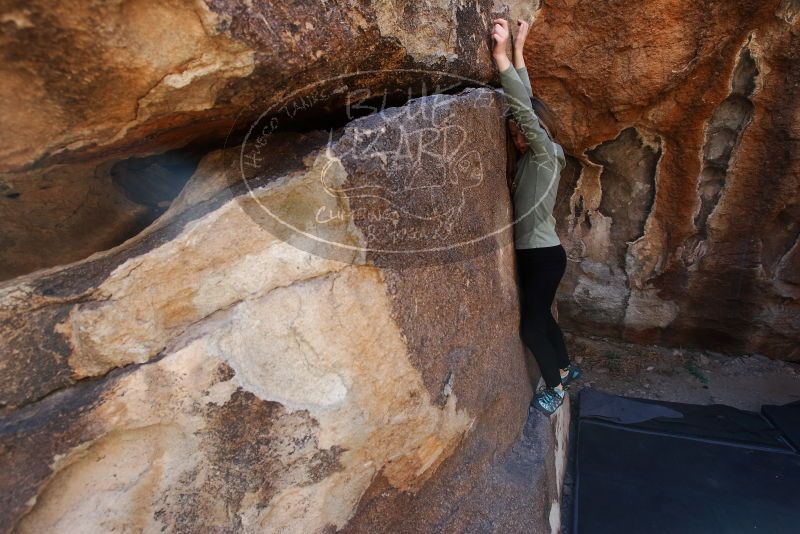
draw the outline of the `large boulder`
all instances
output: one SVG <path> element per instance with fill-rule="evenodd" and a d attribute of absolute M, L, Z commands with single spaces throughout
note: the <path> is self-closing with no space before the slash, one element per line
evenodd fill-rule
<path fill-rule="evenodd" d="M 248 138 L 243 146 L 209 154 L 168 212 L 137 238 L 81 262 L 21 277 L 0 286 L 2 503 L 0 521 L 5 532 L 66 532 L 79 523 L 81 532 L 254 532 L 393 531 L 483 530 L 489 522 L 529 533 L 556 530 L 568 411 L 551 422 L 534 414 L 522 436 L 532 389 L 518 332 L 518 313 L 506 176 L 506 141 L 500 98 L 490 90 L 471 90 L 456 96 L 430 96 L 354 121 L 339 131 L 276 135 L 267 145 Z M 253 145 L 271 155 L 255 169 L 240 163 Z M 399 138 L 409 152 L 394 151 Z"/>

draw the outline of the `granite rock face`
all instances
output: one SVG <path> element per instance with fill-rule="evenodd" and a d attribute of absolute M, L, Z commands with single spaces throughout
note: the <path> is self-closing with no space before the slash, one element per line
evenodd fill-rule
<path fill-rule="evenodd" d="M 318 532 L 338 530 L 373 532 L 378 524 L 391 531 L 418 531 L 416 520 L 479 529 L 496 488 L 510 498 L 520 489 L 527 515 L 502 516 L 524 531 L 550 532 L 559 497 L 568 412 L 551 422 L 535 417 L 520 442 L 532 389 L 519 336 L 510 205 L 506 189 L 506 141 L 500 97 L 482 88 L 454 96 L 434 95 L 357 120 L 336 131 L 274 136 L 266 148 L 277 157 L 249 170 L 238 159 L 254 142 L 208 155 L 168 211 L 136 238 L 81 262 L 20 277 L 0 286 L 2 409 L 0 432 L 3 531 L 63 533 L 79 522 L 84 533 L 134 529 L 146 532 Z M 392 214 L 443 231 L 436 218 L 457 219 L 441 242 L 464 242 L 465 246 L 416 252 L 419 263 L 405 261 L 405 252 L 418 246 L 419 232 L 392 239 L 380 224 Z M 419 200 L 443 167 L 448 170 L 448 184 L 462 192 L 449 209 L 435 193 L 427 205 Z M 411 151 L 439 162 L 409 161 L 406 153 L 387 152 L 399 134 Z M 500 476 L 516 465 L 517 480 Z M 432 127 L 451 133 L 431 139 Z"/>
<path fill-rule="evenodd" d="M 548 3 L 539 11 L 531 33 L 560 37 L 532 40 L 525 51 L 535 92 L 552 106 L 561 120 L 561 142 L 573 157 L 563 180 L 559 211 L 560 234 L 572 260 L 559 300 L 562 319 L 572 331 L 623 338 L 628 341 L 700 347 L 735 353 L 756 352 L 777 358 L 800 361 L 800 158 L 800 4 L 792 0 L 729 2 L 705 0 L 636 4 L 585 1 Z"/>

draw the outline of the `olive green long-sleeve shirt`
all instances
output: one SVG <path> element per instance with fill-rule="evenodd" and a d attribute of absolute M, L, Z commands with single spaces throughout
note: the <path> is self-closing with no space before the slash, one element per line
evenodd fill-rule
<path fill-rule="evenodd" d="M 526 68 L 518 69 L 510 66 L 500 73 L 500 79 L 513 117 L 525 136 L 530 147 L 518 161 L 512 188 L 515 223 L 515 248 L 520 249 L 549 247 L 561 244 L 555 229 L 556 220 L 552 215 L 561 172 L 566 163 L 563 148 L 551 139 L 540 123 L 530 103 L 532 92 Z"/>

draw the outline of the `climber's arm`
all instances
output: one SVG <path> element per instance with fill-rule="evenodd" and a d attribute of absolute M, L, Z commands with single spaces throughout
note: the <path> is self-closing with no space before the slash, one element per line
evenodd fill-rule
<path fill-rule="evenodd" d="M 525 67 L 520 68 L 515 69 L 527 93 L 529 98 L 533 96 L 532 90 L 530 82 L 528 73 Z"/>
<path fill-rule="evenodd" d="M 506 95 L 509 106 L 515 121 L 519 126 L 535 154 L 549 153 L 548 148 L 551 144 L 547 134 L 540 124 L 537 116 L 532 108 L 527 91 L 517 72 L 513 67 L 506 53 L 506 47 L 509 35 L 507 22 L 503 19 L 497 19 L 493 22 L 492 37 L 494 41 L 493 56 L 500 74 L 500 80 Z"/>
<path fill-rule="evenodd" d="M 518 29 L 516 37 L 514 40 L 513 55 L 513 64 L 520 79 L 525 87 L 529 96 L 533 96 L 532 90 L 523 55 L 524 44 L 529 32 L 529 24 L 521 19 L 517 19 Z"/>
<path fill-rule="evenodd" d="M 513 118 L 522 131 L 535 154 L 549 153 L 548 148 L 552 145 L 548 135 L 541 125 L 531 105 L 530 100 L 524 85 L 515 69 L 509 64 L 506 69 L 500 71 L 500 78 Z"/>

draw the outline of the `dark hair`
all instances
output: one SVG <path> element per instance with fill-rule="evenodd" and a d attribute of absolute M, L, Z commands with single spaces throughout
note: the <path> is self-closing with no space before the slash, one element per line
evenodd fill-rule
<path fill-rule="evenodd" d="M 558 123 L 555 114 L 549 106 L 541 100 L 536 97 L 531 97 L 530 99 L 532 107 L 535 113 L 554 139 L 558 136 Z"/>

